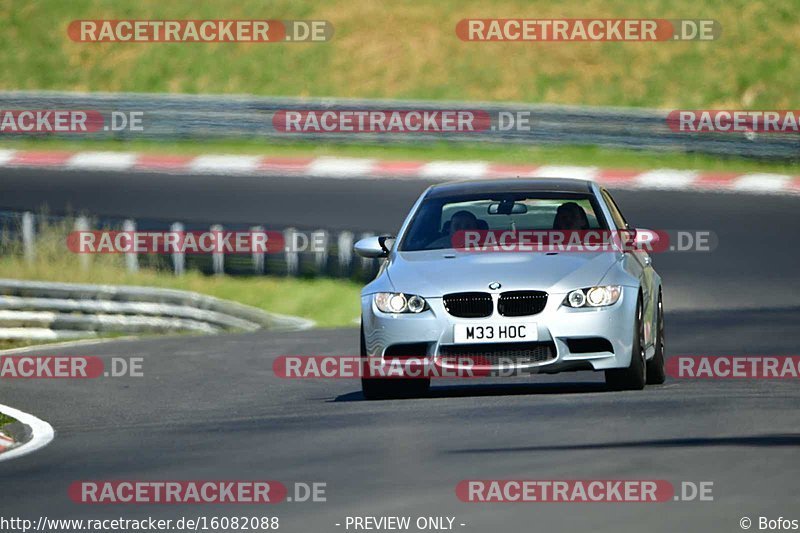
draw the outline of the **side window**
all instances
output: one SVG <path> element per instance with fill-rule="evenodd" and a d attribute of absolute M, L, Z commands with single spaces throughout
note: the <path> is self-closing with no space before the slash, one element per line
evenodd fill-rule
<path fill-rule="evenodd" d="M 626 221 L 622 215 L 613 199 L 607 191 L 604 188 L 601 192 L 609 208 L 613 220 L 618 229 L 625 229 L 629 226 Z"/>

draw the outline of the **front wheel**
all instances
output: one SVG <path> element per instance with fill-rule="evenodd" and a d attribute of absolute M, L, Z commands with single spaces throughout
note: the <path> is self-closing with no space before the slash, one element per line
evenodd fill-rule
<path fill-rule="evenodd" d="M 429 392 L 430 379 L 410 379 L 392 378 L 388 379 L 380 378 L 362 378 L 362 393 L 365 399 L 370 400 L 398 399 L 405 398 L 417 398 L 425 395 Z"/>
<path fill-rule="evenodd" d="M 643 309 L 641 293 L 637 299 L 636 316 L 634 327 L 633 344 L 631 354 L 631 360 L 629 367 L 620 369 L 611 369 L 605 371 L 605 380 L 608 387 L 612 390 L 642 390 L 647 382 L 646 371 L 647 364 L 644 346 Z"/>
<path fill-rule="evenodd" d="M 657 307 L 657 334 L 655 344 L 655 354 L 647 363 L 647 384 L 663 384 L 666 378 L 665 367 L 664 327 L 664 317 L 662 295 L 659 291 Z"/>
<path fill-rule="evenodd" d="M 430 379 L 375 378 L 367 378 L 361 377 L 362 393 L 365 399 L 370 400 L 375 400 L 419 397 L 427 394 L 430 386 Z M 361 346 L 360 353 L 362 360 L 366 360 L 367 354 L 364 332 L 362 323 L 361 330 Z"/>

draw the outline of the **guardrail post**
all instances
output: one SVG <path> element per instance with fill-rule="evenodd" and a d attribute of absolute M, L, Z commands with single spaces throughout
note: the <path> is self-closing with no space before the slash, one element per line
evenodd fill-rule
<path fill-rule="evenodd" d="M 173 264 L 174 274 L 178 276 L 183 275 L 185 271 L 185 254 L 181 252 L 176 251 L 171 254 Z M 178 222 L 174 222 L 170 228 L 170 232 L 181 233 L 184 231 L 184 227 L 182 223 Z"/>
<path fill-rule="evenodd" d="M 89 231 L 89 221 L 87 217 L 83 216 L 79 216 L 75 219 L 74 226 L 74 230 L 78 232 L 84 232 Z M 91 257 L 88 253 L 79 253 L 78 255 L 80 267 L 84 272 L 89 269 Z"/>
<path fill-rule="evenodd" d="M 138 254 L 134 251 L 125 254 L 125 258 L 126 270 L 129 272 L 138 272 Z M 136 225 L 135 221 L 130 219 L 123 220 L 122 231 L 132 235 L 136 230 Z"/>
<path fill-rule="evenodd" d="M 261 252 L 257 252 L 254 248 L 252 254 L 253 265 L 254 273 L 260 275 L 265 273 L 265 253 Z M 265 230 L 263 226 L 254 226 L 250 228 L 250 232 L 257 233 L 263 233 Z M 253 241 L 251 238 L 251 244 Z"/>
<path fill-rule="evenodd" d="M 215 275 L 220 275 L 224 274 L 224 251 L 217 251 L 212 253 L 212 270 Z M 217 224 L 210 226 L 210 231 L 218 234 L 218 238 L 216 240 L 218 243 L 220 240 L 221 234 L 224 230 L 222 225 Z"/>
<path fill-rule="evenodd" d="M 299 271 L 299 254 L 296 248 L 296 229 L 291 227 L 284 230 L 284 238 L 286 250 L 285 255 L 287 271 L 287 275 L 292 276 L 296 276 Z"/>
<path fill-rule="evenodd" d="M 337 247 L 340 275 L 348 276 L 350 273 L 352 263 L 354 239 L 354 234 L 348 231 L 344 231 L 338 234 Z"/>
<path fill-rule="evenodd" d="M 21 224 L 23 251 L 25 259 L 28 263 L 32 263 L 35 259 L 36 254 L 35 245 L 35 228 L 34 215 L 30 212 L 25 211 L 22 215 Z"/>
<path fill-rule="evenodd" d="M 328 250 L 330 240 L 328 231 L 323 229 L 315 230 L 311 235 L 311 241 L 310 246 L 314 253 L 315 264 L 318 275 L 322 275 L 326 274 L 327 265 L 328 261 L 329 249 Z"/>

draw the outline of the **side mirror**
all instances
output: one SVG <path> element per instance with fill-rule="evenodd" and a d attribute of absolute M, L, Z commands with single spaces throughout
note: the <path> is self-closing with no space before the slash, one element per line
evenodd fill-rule
<path fill-rule="evenodd" d="M 360 256 L 366 258 L 380 258 L 388 256 L 389 253 L 394 243 L 394 237 L 386 235 L 382 236 L 375 236 L 362 239 L 355 243 L 354 248 L 355 252 Z"/>
<path fill-rule="evenodd" d="M 624 251 L 628 251 L 639 250 L 647 252 L 652 252 L 657 244 L 659 244 L 660 237 L 657 231 L 641 228 L 630 228 L 619 231 L 620 239 L 620 243 Z"/>
<path fill-rule="evenodd" d="M 637 228 L 635 235 L 636 246 L 641 250 L 647 252 L 651 252 L 660 250 L 661 242 L 661 234 L 657 231 L 641 228 Z"/>
<path fill-rule="evenodd" d="M 620 245 L 624 251 L 633 251 L 636 247 L 637 229 L 633 228 L 628 228 L 626 229 L 619 230 L 619 239 Z"/>

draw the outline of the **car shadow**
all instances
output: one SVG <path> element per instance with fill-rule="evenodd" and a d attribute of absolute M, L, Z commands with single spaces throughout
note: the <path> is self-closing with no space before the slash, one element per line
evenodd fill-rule
<path fill-rule="evenodd" d="M 794 447 L 800 446 L 800 433 L 789 433 L 787 434 L 775 434 L 744 436 L 714 437 L 702 437 L 646 440 L 602 443 L 527 446 L 509 447 L 470 448 L 443 450 L 445 454 L 474 454 L 523 453 L 551 451 L 608 450 L 613 449 L 646 448 L 657 449 L 702 447 Z"/>
<path fill-rule="evenodd" d="M 553 395 L 594 393 L 610 391 L 603 381 L 597 382 L 562 382 L 540 383 L 523 383 L 473 384 L 433 386 L 426 395 L 399 399 L 448 398 L 453 398 L 493 396 L 530 395 Z M 360 390 L 340 395 L 329 401 L 337 402 L 367 401 Z"/>

